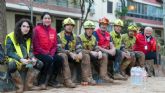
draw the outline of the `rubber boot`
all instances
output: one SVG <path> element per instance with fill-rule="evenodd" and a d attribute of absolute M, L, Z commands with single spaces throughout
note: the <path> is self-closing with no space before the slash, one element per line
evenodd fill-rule
<path fill-rule="evenodd" d="M 121 74 L 117 73 L 116 72 L 113 76 L 114 80 L 127 80 L 127 78 L 123 77 Z"/>
<path fill-rule="evenodd" d="M 31 90 L 31 89 L 33 86 L 33 82 L 36 78 L 37 80 L 38 73 L 39 75 L 39 70 L 33 68 L 29 68 L 27 74 L 26 80 L 25 89 L 26 91 Z"/>
<path fill-rule="evenodd" d="M 17 71 L 13 72 L 15 73 L 11 73 L 12 79 L 17 89 L 16 88 L 16 93 L 23 93 L 23 82 L 19 72 Z"/>
<path fill-rule="evenodd" d="M 70 68 L 68 62 L 68 56 L 64 53 L 60 53 L 60 55 L 64 60 L 62 69 L 63 68 L 62 72 L 63 71 L 64 85 L 69 88 L 75 88 L 76 86 L 76 84 L 72 82 L 71 77 L 71 73 Z"/>
<path fill-rule="evenodd" d="M 91 66 L 90 59 L 90 55 L 88 54 L 83 53 L 83 56 L 81 64 L 82 76 L 82 81 L 84 82 L 88 82 L 89 85 L 96 85 L 96 81 L 94 79 L 93 81 L 92 75 Z"/>
<path fill-rule="evenodd" d="M 143 52 L 139 51 L 135 51 L 136 55 L 136 57 L 138 60 L 136 61 L 138 61 L 140 66 L 143 67 L 144 67 L 145 61 L 145 54 Z"/>
<path fill-rule="evenodd" d="M 112 83 L 114 82 L 113 79 L 109 78 L 108 74 L 107 73 L 108 68 L 107 70 L 108 62 L 108 58 L 107 54 L 103 53 L 103 57 L 100 61 L 100 76 L 105 82 Z"/>
<path fill-rule="evenodd" d="M 131 64 L 131 60 L 129 60 L 125 59 L 121 65 L 120 71 L 121 69 L 121 75 L 125 77 L 126 78 L 128 78 L 127 74 L 126 76 L 126 71 L 127 67 Z"/>

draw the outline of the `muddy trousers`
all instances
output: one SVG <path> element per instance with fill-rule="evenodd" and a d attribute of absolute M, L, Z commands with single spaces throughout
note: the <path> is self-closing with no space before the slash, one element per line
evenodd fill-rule
<path fill-rule="evenodd" d="M 62 64 L 63 60 L 61 56 L 55 54 L 52 58 L 50 55 L 37 54 L 39 55 L 35 55 L 36 57 L 37 58 L 42 61 L 44 65 L 42 69 L 41 70 L 40 76 L 39 79 L 39 85 L 45 84 L 46 86 L 48 82 L 53 73 L 57 73 L 56 74 L 60 72 L 62 67 Z"/>
<path fill-rule="evenodd" d="M 108 73 L 108 55 L 105 53 L 103 53 L 103 57 L 100 59 L 97 58 L 91 55 L 90 56 L 91 60 L 91 64 L 93 65 L 95 69 L 99 74 L 100 78 L 101 78 L 105 81 L 111 83 L 113 83 L 113 80 L 110 78 L 109 77 L 107 71 Z"/>
<path fill-rule="evenodd" d="M 8 71 L 11 75 L 13 82 L 14 82 L 17 89 L 16 90 L 17 93 L 22 93 L 24 89 L 25 90 L 28 90 L 32 88 L 33 87 L 33 83 L 36 76 L 37 77 L 39 72 L 40 72 L 39 70 L 41 69 L 43 65 L 41 61 L 38 60 L 36 64 L 33 68 L 27 68 L 23 67 L 24 70 L 22 71 L 23 70 L 18 71 L 17 69 L 16 62 L 9 62 L 8 65 Z M 24 76 L 21 76 L 22 75 Z"/>
<path fill-rule="evenodd" d="M 64 85 L 67 87 L 71 88 L 75 88 L 77 86 L 72 82 L 71 77 L 71 73 L 68 61 L 68 57 L 67 54 L 63 53 L 61 53 L 57 54 L 63 58 L 62 71 L 62 73 L 64 81 Z"/>

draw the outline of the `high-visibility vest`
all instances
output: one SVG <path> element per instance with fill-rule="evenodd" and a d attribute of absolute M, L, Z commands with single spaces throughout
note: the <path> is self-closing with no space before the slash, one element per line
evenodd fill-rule
<path fill-rule="evenodd" d="M 15 39 L 14 32 L 9 33 L 6 37 L 5 44 L 6 46 L 6 42 L 7 38 L 10 38 L 14 45 L 14 47 L 18 56 L 22 58 L 23 58 L 23 54 L 20 47 L 19 43 L 16 43 Z M 27 51 L 28 55 L 29 55 L 31 43 L 31 39 L 30 38 L 26 40 L 26 44 L 27 48 L 26 47 Z"/>
<path fill-rule="evenodd" d="M 118 35 L 115 31 L 111 31 L 113 32 L 110 32 L 111 37 L 112 37 L 115 48 L 120 49 L 121 45 L 122 39 L 121 35 Z"/>
<path fill-rule="evenodd" d="M 82 42 L 83 48 L 83 49 L 92 50 L 93 50 L 96 43 L 96 38 L 92 35 L 91 39 L 87 39 L 85 36 L 85 34 L 82 34 L 79 36 Z"/>
<path fill-rule="evenodd" d="M 122 43 L 124 43 L 126 49 L 132 49 L 135 43 L 136 39 L 133 35 L 133 38 L 130 38 L 127 33 L 125 34 L 123 34 L 122 37 Z"/>
<path fill-rule="evenodd" d="M 76 45 L 76 36 L 77 35 L 73 34 L 73 37 L 72 42 L 71 40 L 68 44 L 70 52 L 71 51 L 75 51 Z M 66 48 L 65 47 L 67 43 L 67 41 L 65 37 L 65 31 L 62 31 L 58 34 L 61 40 L 62 46 L 62 48 Z"/>

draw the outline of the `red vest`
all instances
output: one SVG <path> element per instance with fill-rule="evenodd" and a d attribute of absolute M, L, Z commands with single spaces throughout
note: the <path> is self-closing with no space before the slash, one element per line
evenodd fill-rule
<path fill-rule="evenodd" d="M 151 52 L 151 51 L 156 52 L 156 40 L 152 37 L 150 41 L 151 42 L 147 42 L 145 36 L 142 34 L 140 33 L 136 35 L 136 40 L 134 48 L 135 51 L 141 51 L 146 54 L 146 53 Z"/>
<path fill-rule="evenodd" d="M 103 36 L 100 29 L 97 29 L 96 31 L 98 38 L 98 46 L 102 46 L 100 47 L 108 49 L 110 48 L 110 34 L 107 32 L 105 32 L 105 36 L 104 34 Z"/>
<path fill-rule="evenodd" d="M 38 27 L 37 25 L 35 29 L 36 29 L 37 32 L 38 30 L 37 34 L 39 41 L 39 43 L 40 47 L 46 51 L 49 51 L 50 53 L 51 47 L 52 49 L 54 45 L 57 44 L 57 39 L 56 41 L 57 37 L 56 30 L 50 27 L 46 28 L 44 26 L 40 25 L 38 25 Z M 46 30 L 47 28 L 47 32 Z"/>

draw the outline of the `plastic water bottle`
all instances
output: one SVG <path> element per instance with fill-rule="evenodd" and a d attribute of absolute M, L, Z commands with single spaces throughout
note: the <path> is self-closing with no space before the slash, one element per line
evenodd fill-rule
<path fill-rule="evenodd" d="M 146 68 L 142 68 L 142 72 L 143 80 L 143 88 L 146 89 L 147 77 L 147 73 L 145 69 Z"/>
<path fill-rule="evenodd" d="M 139 80 L 138 85 L 142 85 L 143 83 L 143 71 L 141 67 L 138 67 L 138 78 Z"/>
<path fill-rule="evenodd" d="M 142 73 L 142 69 L 139 67 L 132 67 L 131 70 L 131 81 L 132 85 L 142 85 L 143 79 Z"/>
<path fill-rule="evenodd" d="M 136 69 L 137 68 L 133 67 L 131 69 L 131 84 L 134 85 L 136 84 L 136 79 L 135 72 L 136 74 Z"/>

